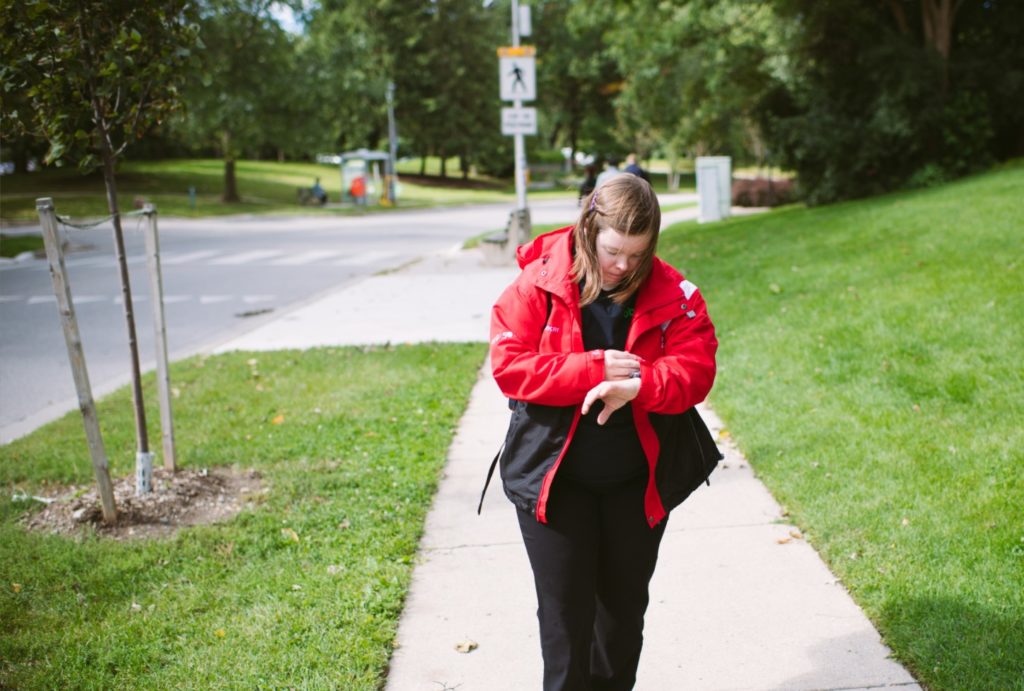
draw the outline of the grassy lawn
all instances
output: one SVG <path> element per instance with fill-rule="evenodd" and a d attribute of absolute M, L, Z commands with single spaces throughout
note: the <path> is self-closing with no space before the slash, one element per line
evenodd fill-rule
<path fill-rule="evenodd" d="M 814 209 L 795 208 L 703 226 L 682 223 L 663 235 L 660 252 L 702 287 L 719 330 L 721 368 L 711 400 L 765 483 L 867 612 L 900 659 L 931 689 L 1024 689 L 1024 368 L 1024 238 L 1024 165 L 1018 164 L 939 188 Z"/>
<path fill-rule="evenodd" d="M 5 257 L 9 258 L 14 257 L 21 253 L 26 251 L 33 252 L 44 249 L 44 244 L 41 236 L 37 235 L 14 235 L 0 234 L 0 257 Z"/>
<path fill-rule="evenodd" d="M 226 523 L 187 529 L 171 539 L 121 543 L 87 535 L 80 540 L 28 533 L 15 522 L 27 505 L 10 501 L 16 487 L 41 495 L 56 493 L 54 483 L 89 482 L 92 476 L 80 418 L 75 412 L 0 450 L 0 622 L 0 688 L 319 688 L 376 689 L 385 674 L 421 528 L 454 430 L 484 355 L 484 345 L 425 345 L 375 349 L 339 348 L 226 355 L 180 361 L 172 367 L 180 464 L 196 468 L 227 465 L 258 469 L 270 491 L 261 502 Z M 123 389 L 100 402 L 100 418 L 113 475 L 130 474 L 134 456 L 130 395 Z M 145 398 L 155 404 L 155 384 L 149 376 Z M 148 420 L 159 420 L 154 404 Z"/>
<path fill-rule="evenodd" d="M 300 206 L 296 200 L 296 188 L 310 186 L 316 177 L 320 177 L 332 203 L 340 200 L 340 174 L 336 166 L 311 163 L 281 163 L 266 161 L 238 161 L 235 168 L 242 202 L 225 205 L 220 199 L 223 189 L 223 162 L 215 159 L 181 159 L 161 161 L 124 161 L 118 172 L 119 201 L 124 209 L 131 209 L 135 197 L 141 197 L 155 204 L 162 215 L 192 217 L 246 213 L 326 213 L 330 214 L 367 213 L 364 209 Z M 101 175 L 97 172 L 82 176 L 76 168 L 50 168 L 34 173 L 3 176 L 0 182 L 0 221 L 36 221 L 35 198 L 53 196 L 59 214 L 77 217 L 105 216 L 107 212 L 105 190 Z M 511 201 L 515 197 L 511 186 L 492 189 L 463 189 L 455 183 L 441 186 L 418 184 L 400 179 L 399 204 L 401 208 Z M 189 187 L 196 189 L 195 209 L 190 204 Z M 373 206 L 368 212 L 388 211 L 382 207 Z"/>

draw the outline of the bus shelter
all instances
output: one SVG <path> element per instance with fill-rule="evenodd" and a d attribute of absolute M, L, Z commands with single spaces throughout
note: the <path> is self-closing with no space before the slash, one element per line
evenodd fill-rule
<path fill-rule="evenodd" d="M 358 205 L 380 204 L 389 205 L 395 201 L 388 198 L 387 164 L 389 157 L 388 152 L 373 151 L 364 148 L 340 154 L 340 168 L 342 195 L 342 201 Z"/>

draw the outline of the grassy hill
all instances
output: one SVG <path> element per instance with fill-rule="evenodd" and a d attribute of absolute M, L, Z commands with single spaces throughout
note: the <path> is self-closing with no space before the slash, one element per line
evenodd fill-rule
<path fill-rule="evenodd" d="M 895 653 L 932 689 L 1024 689 L 1024 323 L 1024 165 L 1018 164 L 939 188 L 813 209 L 792 209 L 703 226 L 684 224 L 665 232 L 659 252 L 701 286 L 720 332 L 720 372 L 711 399 L 757 472 L 876 624 Z"/>

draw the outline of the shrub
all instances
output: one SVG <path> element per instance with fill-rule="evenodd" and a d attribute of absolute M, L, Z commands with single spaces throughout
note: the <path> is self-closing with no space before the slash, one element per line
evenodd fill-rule
<path fill-rule="evenodd" d="M 760 177 L 754 178 L 740 178 L 733 181 L 731 190 L 732 204 L 736 206 L 753 207 L 772 207 L 789 203 L 794 200 L 794 192 L 792 180 L 786 179 L 775 179 Z"/>

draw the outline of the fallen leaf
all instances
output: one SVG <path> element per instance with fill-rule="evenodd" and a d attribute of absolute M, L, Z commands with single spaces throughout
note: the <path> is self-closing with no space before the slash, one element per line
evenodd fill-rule
<path fill-rule="evenodd" d="M 901 522 L 902 526 L 909 526 L 910 522 L 908 518 L 904 517 Z"/>
<path fill-rule="evenodd" d="M 474 641 L 467 639 L 456 644 L 455 648 L 457 652 L 464 653 L 469 653 L 478 648 L 478 644 Z"/>
<path fill-rule="evenodd" d="M 301 591 L 303 587 L 299 584 L 293 584 L 292 586 L 292 590 L 295 591 Z"/>
<path fill-rule="evenodd" d="M 282 528 L 281 531 L 281 535 L 285 538 L 294 542 L 299 543 L 300 539 L 295 530 L 288 528 Z"/>
<path fill-rule="evenodd" d="M 777 544 L 785 544 L 791 542 L 793 538 L 789 536 L 783 536 L 785 537 L 781 537 L 776 540 Z"/>
<path fill-rule="evenodd" d="M 142 606 L 138 603 L 133 601 L 130 607 L 131 611 L 136 612 L 140 611 L 142 610 Z"/>
<path fill-rule="evenodd" d="M 215 630 L 214 634 L 219 638 L 223 638 L 226 636 L 226 632 L 224 628 L 220 628 L 216 630 Z"/>
<path fill-rule="evenodd" d="M 782 288 L 779 284 L 775 283 L 771 283 L 769 286 L 769 290 L 774 294 L 778 294 L 782 292 Z"/>
<path fill-rule="evenodd" d="M 22 585 L 19 583 L 12 583 L 11 585 L 13 592 L 18 593 L 20 593 L 22 589 Z"/>
<path fill-rule="evenodd" d="M 175 398 L 179 398 L 181 393 L 180 389 L 176 387 L 172 387 L 171 392 L 172 396 Z"/>
<path fill-rule="evenodd" d="M 333 564 L 328 566 L 326 570 L 329 575 L 336 575 L 344 571 L 345 566 L 341 565 L 335 565 Z"/>
<path fill-rule="evenodd" d="M 341 530 L 346 530 L 350 528 L 351 526 L 349 519 L 345 518 L 340 524 L 339 522 L 338 528 Z"/>
<path fill-rule="evenodd" d="M 802 533 L 798 530 L 789 530 L 789 535 L 793 538 L 798 540 L 802 540 L 804 538 L 803 537 Z"/>
<path fill-rule="evenodd" d="M 279 425 L 283 423 L 285 419 L 284 415 L 283 414 L 279 414 L 271 420 L 271 423 L 275 425 Z"/>

